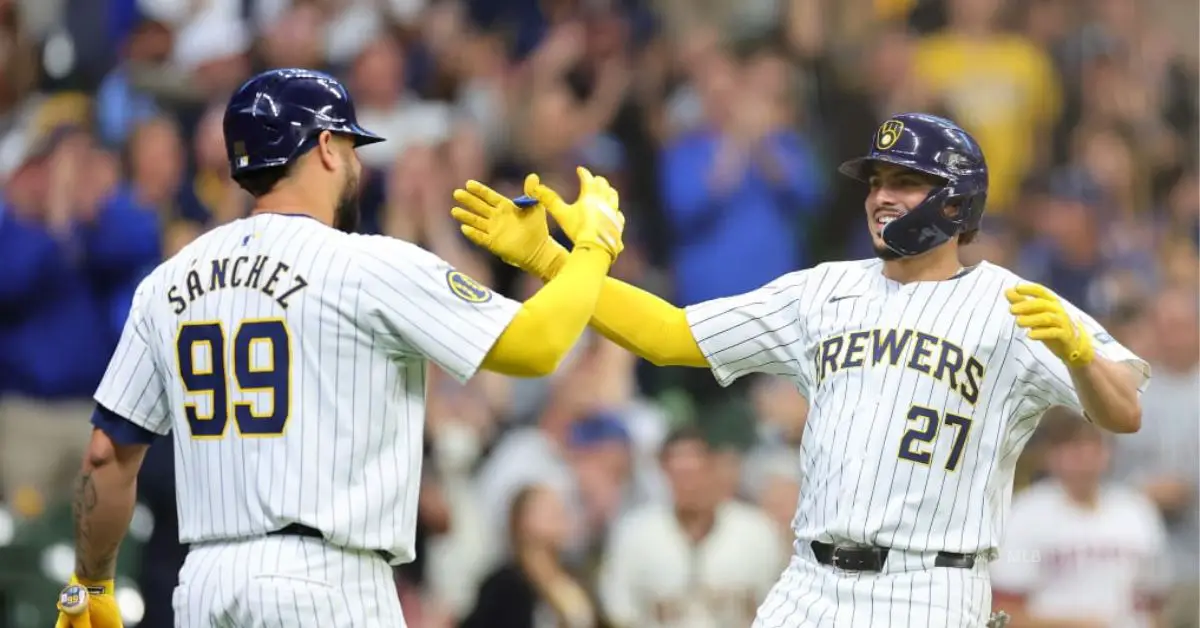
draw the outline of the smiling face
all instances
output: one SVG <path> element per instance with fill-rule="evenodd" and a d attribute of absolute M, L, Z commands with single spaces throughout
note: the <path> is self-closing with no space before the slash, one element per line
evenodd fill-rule
<path fill-rule="evenodd" d="M 866 217 L 876 255 L 883 259 L 897 259 L 899 255 L 886 246 L 882 238 L 883 228 L 889 223 L 907 213 L 924 201 L 932 190 L 942 184 L 938 178 L 930 175 L 899 166 L 881 163 L 876 165 L 868 180 L 870 191 L 865 201 Z"/>

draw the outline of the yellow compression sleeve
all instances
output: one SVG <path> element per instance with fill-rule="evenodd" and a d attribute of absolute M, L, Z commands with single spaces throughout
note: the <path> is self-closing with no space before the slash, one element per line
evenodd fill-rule
<path fill-rule="evenodd" d="M 658 366 L 681 366 L 708 368 L 709 364 L 695 340 L 684 310 L 673 305 L 653 294 L 631 285 L 612 278 L 605 278 L 591 323 L 593 327 L 608 339 Z"/>
<path fill-rule="evenodd" d="M 590 325 L 611 341 L 658 366 L 682 366 L 705 368 L 710 367 L 693 335 L 684 310 L 673 305 L 653 294 L 611 277 L 605 277 Z M 569 255 L 560 247 L 529 271 L 546 282 L 560 274 Z"/>
<path fill-rule="evenodd" d="M 482 363 L 484 369 L 506 375 L 522 377 L 540 377 L 552 373 L 579 338 L 586 327 L 598 301 L 600 290 L 612 260 L 608 253 L 600 250 L 577 247 L 567 258 L 557 276 L 523 304 L 513 319 L 494 344 Z"/>

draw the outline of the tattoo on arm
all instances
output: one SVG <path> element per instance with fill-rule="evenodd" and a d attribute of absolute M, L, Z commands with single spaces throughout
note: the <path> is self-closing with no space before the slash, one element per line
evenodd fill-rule
<path fill-rule="evenodd" d="M 73 506 L 76 536 L 76 576 L 81 579 L 90 580 L 105 580 L 114 578 L 116 558 L 120 542 L 119 536 L 114 540 L 93 537 L 94 523 L 93 518 L 99 501 L 98 490 L 91 470 L 84 470 L 77 481 L 74 493 Z"/>

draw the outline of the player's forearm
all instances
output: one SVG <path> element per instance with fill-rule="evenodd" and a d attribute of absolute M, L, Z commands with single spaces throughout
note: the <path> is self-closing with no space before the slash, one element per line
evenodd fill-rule
<path fill-rule="evenodd" d="M 1134 433 L 1141 428 L 1141 410 L 1135 378 L 1128 365 L 1108 360 L 1098 356 L 1087 365 L 1069 368 L 1081 404 L 1088 418 L 1101 428 L 1117 433 Z"/>
<path fill-rule="evenodd" d="M 619 280 L 606 278 L 591 322 L 591 326 L 611 341 L 658 366 L 683 366 L 706 368 L 708 363 L 696 342 L 684 310 L 673 305 L 653 294 Z"/>
<path fill-rule="evenodd" d="M 614 343 L 658 366 L 684 366 L 707 368 L 708 362 L 697 345 L 684 311 L 653 294 L 611 277 L 605 277 L 591 322 L 593 328 Z M 529 270 L 545 281 L 557 276 L 567 257 L 564 252 L 556 252 L 551 258 Z"/>
<path fill-rule="evenodd" d="M 101 430 L 95 430 L 76 483 L 73 502 L 76 542 L 76 557 L 75 576 L 85 584 L 114 579 L 117 552 L 132 516 L 136 498 L 136 480 L 146 446 L 121 446 L 114 444 Z"/>
<path fill-rule="evenodd" d="M 558 275 L 532 297 L 526 301 L 484 359 L 483 368 L 506 375 L 522 377 L 540 377 L 552 373 L 581 336 L 596 306 L 601 286 L 612 260 L 607 252 L 587 248 L 576 248 L 569 256 Z"/>

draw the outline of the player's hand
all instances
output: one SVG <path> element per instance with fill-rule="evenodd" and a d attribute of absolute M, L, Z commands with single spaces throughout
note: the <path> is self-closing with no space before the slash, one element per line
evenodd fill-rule
<path fill-rule="evenodd" d="M 71 582 L 61 591 L 57 606 L 59 613 L 55 628 L 123 628 L 121 615 L 114 596 L 114 584 L 112 580 L 92 582 L 81 582 L 72 576 Z"/>
<path fill-rule="evenodd" d="M 1070 316 L 1057 296 L 1040 284 L 1026 283 L 1007 290 L 1005 294 L 1011 305 L 1010 312 L 1015 316 L 1017 325 L 1028 330 L 1029 337 L 1042 342 L 1057 356 L 1069 366 L 1076 367 L 1089 364 L 1095 356 L 1092 338 L 1085 328 Z"/>
<path fill-rule="evenodd" d="M 461 232 L 475 244 L 491 252 L 505 262 L 547 280 L 565 260 L 568 252 L 549 235 L 545 208 L 540 204 L 526 208 L 519 208 L 509 199 L 481 183 L 469 180 L 464 189 L 455 189 L 453 196 L 460 206 L 452 209 L 451 214 L 461 225 Z"/>
<path fill-rule="evenodd" d="M 556 191 L 541 183 L 536 173 L 526 177 L 524 189 L 526 194 L 534 198 L 549 212 L 571 241 L 579 245 L 589 211 L 589 207 L 609 207 L 619 216 L 619 195 L 604 177 L 593 176 L 586 168 L 580 167 L 576 169 L 580 180 L 580 192 L 576 202 L 568 204 Z M 620 223 L 623 230 L 624 219 L 621 215 Z M 613 256 L 621 251 L 618 247 Z"/>

